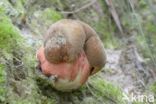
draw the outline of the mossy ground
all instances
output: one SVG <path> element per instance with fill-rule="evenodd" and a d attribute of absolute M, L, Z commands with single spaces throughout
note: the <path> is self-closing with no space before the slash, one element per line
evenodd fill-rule
<path fill-rule="evenodd" d="M 20 100 L 24 98 L 22 98 L 21 94 L 26 95 L 26 91 L 28 93 L 32 89 L 28 87 L 32 84 L 33 86 L 33 79 L 28 77 L 30 73 L 28 75 L 28 68 L 29 70 L 31 69 L 33 65 L 33 61 L 31 61 L 33 57 L 31 57 L 28 61 L 27 57 L 30 55 L 32 55 L 32 53 L 30 53 L 29 49 L 25 43 L 25 41 L 20 34 L 20 32 L 12 23 L 8 16 L 5 15 L 5 12 L 3 8 L 0 8 L 0 50 L 0 63 L 1 61 L 0 68 L 0 103 L 4 103 L 17 104 L 18 102 L 21 104 L 21 101 L 24 102 L 25 100 L 29 101 L 31 100 L 26 99 L 24 100 Z"/>
<path fill-rule="evenodd" d="M 120 88 L 116 87 L 109 82 L 106 81 L 102 79 L 103 78 L 99 76 L 101 75 L 95 75 L 90 78 L 88 82 L 79 89 L 75 91 L 69 92 L 62 92 L 56 91 L 56 90 L 52 88 L 50 83 L 44 79 L 40 78 L 42 77 L 37 77 L 37 83 L 41 92 L 44 97 L 44 98 L 46 101 L 47 102 L 51 100 L 57 104 L 68 104 L 72 102 L 74 104 L 125 104 L 126 102 L 122 99 L 123 95 L 122 90 Z M 47 104 L 49 104 L 48 102 Z"/>
<path fill-rule="evenodd" d="M 56 90 L 51 87 L 51 86 L 46 80 L 37 78 L 35 72 L 35 52 L 31 46 L 26 45 L 26 43 L 19 31 L 12 23 L 8 16 L 6 16 L 3 10 L 4 9 L 0 9 L 0 21 L 1 19 L 0 26 L 0 46 L 2 55 L 1 56 L 0 61 L 4 62 L 0 65 L 0 103 L 15 104 L 68 104 L 72 102 L 74 104 L 114 104 L 119 103 L 117 104 L 122 104 L 122 91 L 118 88 L 111 84 L 103 80 L 101 77 L 97 76 L 91 78 L 86 85 L 82 86 L 82 88 L 81 88 L 76 91 L 65 93 L 56 91 Z M 43 12 L 47 14 L 45 18 L 53 19 L 51 20 L 56 21 L 62 17 L 53 11 L 51 11 L 48 9 Z M 53 16 L 48 14 L 49 13 L 53 12 Z"/>
<path fill-rule="evenodd" d="M 0 103 L 5 104 L 5 103 L 10 104 L 126 104 L 126 102 L 122 100 L 122 90 L 109 82 L 106 81 L 99 75 L 91 77 L 87 83 L 79 89 L 75 91 L 66 93 L 60 92 L 53 89 L 49 83 L 45 80 L 36 76 L 35 71 L 35 51 L 34 51 L 36 47 L 30 46 L 27 45 L 20 32 L 12 22 L 16 22 L 26 15 L 26 24 L 36 35 L 44 33 L 47 27 L 58 20 L 63 18 L 63 15 L 57 10 L 61 10 L 64 8 L 69 11 L 68 4 L 63 5 L 61 0 L 48 0 L 44 1 L 40 0 L 32 0 L 32 2 L 27 2 L 27 0 L 1 0 L 0 3 Z M 84 10 L 86 12 L 78 13 L 78 18 L 88 22 L 97 32 L 103 40 L 105 47 L 113 49 L 120 47 L 120 43 L 117 38 L 113 37 L 118 37 L 118 33 L 116 27 L 110 15 L 111 14 L 107 14 L 108 11 L 105 4 L 103 7 L 105 16 L 101 18 L 97 18 L 97 14 L 94 10 L 90 9 Z M 132 13 L 122 14 L 121 12 L 121 21 L 124 28 L 125 32 L 130 33 L 134 31 L 139 21 L 133 20 L 129 20 L 129 17 L 132 17 L 136 14 Z M 152 42 L 155 44 L 155 25 L 150 21 L 145 27 L 148 33 L 150 34 Z M 142 48 L 145 56 L 149 57 L 150 55 L 145 46 L 147 41 L 140 34 L 137 37 L 138 44 L 142 45 Z M 143 8 L 147 7 L 143 1 L 144 0 L 140 0 L 139 5 Z M 151 88 L 153 92 L 156 92 L 154 84 Z M 7 8 L 1 8 L 4 4 L 9 6 L 4 6 Z M 28 3 L 32 4 L 30 6 L 26 5 L 24 5 Z M 105 3 L 101 0 L 101 5 Z M 10 3 L 10 1 L 15 1 L 15 3 Z M 55 4 L 59 5 L 60 7 L 55 6 Z M 137 14 L 137 18 L 141 18 Z M 27 9 L 26 11 L 26 6 L 28 6 Z M 11 16 L 12 21 L 10 19 Z"/>
<path fill-rule="evenodd" d="M 5 74 L 4 67 L 1 63 L 0 65 L 0 103 L 4 102 L 5 100 L 5 95 L 6 91 L 5 88 Z"/>

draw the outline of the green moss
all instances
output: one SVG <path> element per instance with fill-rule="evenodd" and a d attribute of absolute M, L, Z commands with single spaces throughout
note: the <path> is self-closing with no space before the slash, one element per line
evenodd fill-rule
<path fill-rule="evenodd" d="M 5 81 L 4 77 L 5 73 L 4 71 L 4 67 L 1 63 L 0 66 L 0 83 L 4 83 Z"/>
<path fill-rule="evenodd" d="M 151 22 L 148 22 L 146 25 L 146 30 L 151 33 L 153 34 L 156 33 L 155 25 Z"/>
<path fill-rule="evenodd" d="M 139 48 L 141 51 L 141 52 L 145 58 L 154 57 L 150 55 L 154 55 L 156 51 L 155 46 L 156 48 L 156 42 L 155 37 L 156 39 L 155 33 L 156 35 L 155 25 L 153 23 L 149 22 L 144 26 L 145 30 L 145 34 L 144 32 L 145 35 L 143 35 L 139 34 L 136 39 L 137 39 L 137 43 L 139 47 Z"/>
<path fill-rule="evenodd" d="M 33 16 L 36 18 L 32 18 L 32 22 L 33 21 L 31 24 L 27 24 L 30 26 L 32 31 L 36 34 L 40 34 L 41 35 L 45 34 L 45 33 L 51 24 L 63 18 L 62 15 L 53 9 L 49 8 L 47 8 L 43 10 L 39 10 L 35 12 L 34 12 Z"/>
<path fill-rule="evenodd" d="M 5 86 L 5 76 L 4 65 L 0 64 L 0 103 L 4 102 L 5 100 L 5 94 L 6 93 Z"/>
<path fill-rule="evenodd" d="M 19 0 L 21 1 L 21 5 L 23 5 L 23 6 L 29 1 L 27 0 Z"/>
<path fill-rule="evenodd" d="M 10 5 L 12 4 L 8 1 L 10 0 L 1 0 L 0 3 L 1 4 L 0 7 L 1 9 L 2 7 L 6 15 L 12 18 L 13 20 L 13 18 L 17 18 L 17 17 L 19 14 L 17 10 L 12 6 L 14 5 Z"/>
<path fill-rule="evenodd" d="M 46 99 L 46 103 L 49 104 L 51 100 L 55 102 L 53 103 L 56 104 L 60 102 L 66 102 L 67 104 L 73 102 L 75 104 L 126 104 L 126 102 L 122 100 L 122 93 L 121 89 L 102 79 L 103 78 L 98 76 L 100 75 L 98 75 L 90 78 L 88 82 L 80 88 L 75 91 L 69 92 L 60 92 L 53 89 L 48 81 L 45 80 L 47 79 L 37 78 L 37 82 L 40 90 L 42 93 L 42 97 L 40 97 L 45 99 L 41 101 L 44 101 L 44 103 Z M 59 101 L 57 100 L 58 98 L 59 100 Z M 68 98 L 68 102 L 67 100 Z"/>
<path fill-rule="evenodd" d="M 62 15 L 56 11 L 52 9 L 48 8 L 44 10 L 43 15 L 45 18 L 54 22 L 58 21 L 58 20 L 62 19 Z"/>
<path fill-rule="evenodd" d="M 123 96 L 123 91 L 122 93 L 121 89 L 116 86 L 111 84 L 111 83 L 106 81 L 100 77 L 98 76 L 94 76 L 96 77 L 92 77 L 89 82 L 90 86 L 91 85 L 90 87 L 93 94 L 95 96 L 99 99 L 101 97 L 102 100 L 103 98 L 103 101 L 107 101 L 112 102 L 116 104 L 124 104 L 124 101 L 122 100 Z"/>
<path fill-rule="evenodd" d="M 153 84 L 150 89 L 151 89 L 151 90 L 155 95 L 156 97 L 156 82 L 154 83 Z"/>
<path fill-rule="evenodd" d="M 4 9 L 0 9 L 0 52 L 2 52 L 2 55 L 0 55 L 0 62 L 2 62 L 6 63 L 7 62 L 5 69 L 4 71 L 4 65 L 3 67 L 0 63 L 0 103 L 9 102 L 9 104 L 30 104 L 26 102 L 35 102 L 30 95 L 30 99 L 29 97 L 30 93 L 31 93 L 31 95 L 35 94 L 36 90 L 33 90 L 35 84 L 33 82 L 32 75 L 30 81 L 28 81 L 29 79 L 27 78 L 28 74 L 28 69 L 32 69 L 33 64 L 34 60 L 31 60 L 24 58 L 32 54 L 32 51 L 30 52 L 25 44 L 25 42 L 20 33 L 18 29 L 13 25 L 11 21 L 5 14 L 3 10 Z M 7 85 L 6 87 L 5 75 L 5 71 L 7 74 Z M 15 78 L 20 78 L 17 80 L 22 80 L 20 81 L 16 81 Z M 19 67 L 16 67 L 20 64 L 20 69 L 19 71 Z M 31 62 L 31 64 L 28 64 L 28 62 Z M 9 81 L 12 84 L 8 84 Z M 31 56 L 31 58 L 29 57 L 31 59 L 33 58 Z M 22 98 L 25 97 L 25 99 Z M 20 97 L 18 96 L 21 95 Z M 38 95 L 33 95 L 36 96 Z M 31 103 L 34 104 L 36 103 Z"/>
<path fill-rule="evenodd" d="M 147 46 L 146 41 L 144 37 L 140 35 L 139 34 L 136 38 L 137 46 L 139 47 L 140 51 L 145 58 L 149 58 L 150 54 L 150 53 L 146 46 Z"/>
<path fill-rule="evenodd" d="M 119 47 L 119 43 L 118 39 L 114 36 L 115 27 L 112 25 L 110 24 L 113 24 L 109 22 L 111 22 L 111 20 L 105 17 L 106 18 L 101 19 L 98 23 L 96 23 L 94 27 L 95 27 L 95 29 L 97 32 L 101 37 L 101 38 L 103 41 L 106 48 L 110 48 L 113 49 Z"/>
<path fill-rule="evenodd" d="M 4 13 L 4 11 L 3 13 L 1 9 L 0 12 L 1 10 L 0 15 L 0 22 L 1 20 L 0 25 L 0 48 L 8 52 L 11 52 L 14 46 L 15 48 L 17 44 L 21 44 L 19 43 L 22 38 L 21 37 L 18 30 L 17 30 L 11 22 L 11 21 Z M 18 43 L 17 41 L 18 39 Z"/>
<path fill-rule="evenodd" d="M 5 11 L 3 10 L 5 9 L 0 6 L 0 14 L 4 13 Z"/>
<path fill-rule="evenodd" d="M 147 9 L 148 6 L 145 0 L 139 0 L 139 3 L 138 1 L 140 8 L 145 9 Z"/>
<path fill-rule="evenodd" d="M 156 46 L 156 39 L 155 41 L 156 35 L 155 36 L 156 32 L 156 28 L 155 30 L 156 25 L 152 22 L 148 22 L 146 25 L 146 27 L 145 27 L 147 32 L 145 33 L 149 36 L 147 37 L 150 37 L 152 43 Z M 151 44 L 151 43 L 150 42 L 150 44 Z"/>
<path fill-rule="evenodd" d="M 21 14 L 23 14 L 25 12 L 23 4 L 24 2 L 23 1 L 25 0 L 17 0 L 14 4 L 15 9 Z"/>

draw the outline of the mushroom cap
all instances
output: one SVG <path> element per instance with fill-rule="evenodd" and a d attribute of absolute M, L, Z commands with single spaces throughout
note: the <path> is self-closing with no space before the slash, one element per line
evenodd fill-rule
<path fill-rule="evenodd" d="M 41 69 L 43 74 L 47 76 L 57 75 L 56 76 L 58 77 L 56 81 L 52 81 L 52 86 L 56 89 L 62 91 L 70 91 L 78 88 L 86 82 L 90 74 L 90 66 L 88 60 L 84 51 L 82 51 L 78 58 L 77 58 L 75 62 L 71 63 L 67 63 L 65 62 L 54 64 L 50 62 L 47 61 L 49 60 L 46 60 L 44 52 L 44 48 L 42 46 L 37 52 L 37 59 L 39 60 Z"/>

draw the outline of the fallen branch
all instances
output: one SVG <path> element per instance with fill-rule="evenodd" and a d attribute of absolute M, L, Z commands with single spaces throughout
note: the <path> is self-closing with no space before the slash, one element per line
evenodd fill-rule
<path fill-rule="evenodd" d="M 96 1 L 97 0 L 93 0 L 93 1 L 75 10 L 71 11 L 61 11 L 61 13 L 66 14 L 72 14 L 77 13 L 93 5 Z"/>

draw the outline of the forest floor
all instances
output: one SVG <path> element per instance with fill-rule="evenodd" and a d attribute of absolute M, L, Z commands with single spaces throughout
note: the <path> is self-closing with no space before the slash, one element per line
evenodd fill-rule
<path fill-rule="evenodd" d="M 133 93 L 135 93 L 133 92 L 138 90 L 136 90 L 137 88 L 136 81 L 133 77 L 132 74 L 127 74 L 128 72 L 126 71 L 128 71 L 125 67 L 124 71 L 125 70 L 124 72 L 123 70 L 120 65 L 121 65 L 120 60 L 122 52 L 122 50 L 112 50 L 108 49 L 107 51 L 106 49 L 107 58 L 107 62 L 105 67 L 106 71 L 103 72 L 103 77 L 107 80 L 113 83 L 123 89 L 124 92 L 128 94 Z"/>
<path fill-rule="evenodd" d="M 126 20 L 121 21 L 123 26 L 127 26 L 130 30 L 125 28 L 125 35 L 120 38 L 116 35 L 121 33 L 118 33 L 114 25 L 110 14 L 103 14 L 100 17 L 95 9 L 101 9 L 99 8 L 90 7 L 83 11 L 78 13 L 74 13 L 71 15 L 67 15 L 61 12 L 58 12 L 58 7 L 62 8 L 64 2 L 58 3 L 59 5 L 55 5 L 55 0 L 45 2 L 34 0 L 30 2 L 19 1 L 7 0 L 1 0 L 0 5 L 0 13 L 6 15 L 2 24 L 0 33 L 1 37 L 0 38 L 3 47 L 10 51 L 10 52 L 4 54 L 4 58 L 0 56 L 0 61 L 4 62 L 7 77 L 5 81 L 5 77 L 1 76 L 2 71 L 0 74 L 0 86 L 1 84 L 1 78 L 4 82 L 8 83 L 4 87 L 4 88 L 0 88 L 0 103 L 6 102 L 6 104 L 28 104 L 26 103 L 35 104 L 141 104 L 139 103 L 133 103 L 133 101 L 125 101 L 129 103 L 120 103 L 125 102 L 124 95 L 129 98 L 131 97 L 131 94 L 136 95 L 144 95 L 153 93 L 155 92 L 151 90 L 151 86 L 155 80 L 156 72 L 154 72 L 155 67 L 150 67 L 152 66 L 151 57 L 145 57 L 143 54 L 147 52 L 142 52 L 138 46 L 135 35 L 136 36 L 135 29 L 131 32 L 131 25 L 133 25 L 132 20 L 127 20 L 127 16 L 132 16 L 126 14 Z M 53 23 L 61 19 L 66 18 L 70 18 L 70 16 L 76 19 L 84 21 L 94 28 L 99 35 L 102 36 L 101 38 L 107 48 L 105 48 L 106 53 L 107 57 L 107 61 L 105 67 L 99 72 L 94 76 L 90 77 L 86 84 L 81 88 L 77 90 L 72 92 L 66 93 L 59 92 L 54 89 L 52 89 L 50 83 L 46 83 L 49 81 L 43 79 L 39 79 L 35 69 L 35 64 L 37 64 L 37 61 L 35 57 L 36 52 L 43 43 L 43 36 L 48 27 Z M 14 44 L 14 41 L 9 43 L 5 45 L 8 41 L 3 41 L 1 40 L 5 40 L 5 32 L 10 38 L 19 44 L 11 46 L 11 44 Z M 23 38 L 21 39 L 10 37 L 21 34 L 25 39 L 27 43 L 22 44 Z M 119 41 L 112 38 L 117 36 Z M 3 64 L 2 66 L 0 62 L 0 69 L 3 69 Z M 0 20 L 3 20 L 3 16 L 4 15 L 0 16 Z M 19 31 L 16 34 L 16 27 Z M 10 31 L 8 33 L 8 27 L 10 27 Z M 7 93 L 4 91 L 6 86 Z M 66 5 L 73 6 L 70 3 Z M 94 7 L 98 6 L 96 2 Z M 142 42 L 142 38 L 138 38 L 141 40 L 138 40 Z M 73 10 L 69 6 L 69 10 Z M 146 50 L 148 51 L 148 47 Z M 0 52 L 1 55 L 1 49 Z"/>

